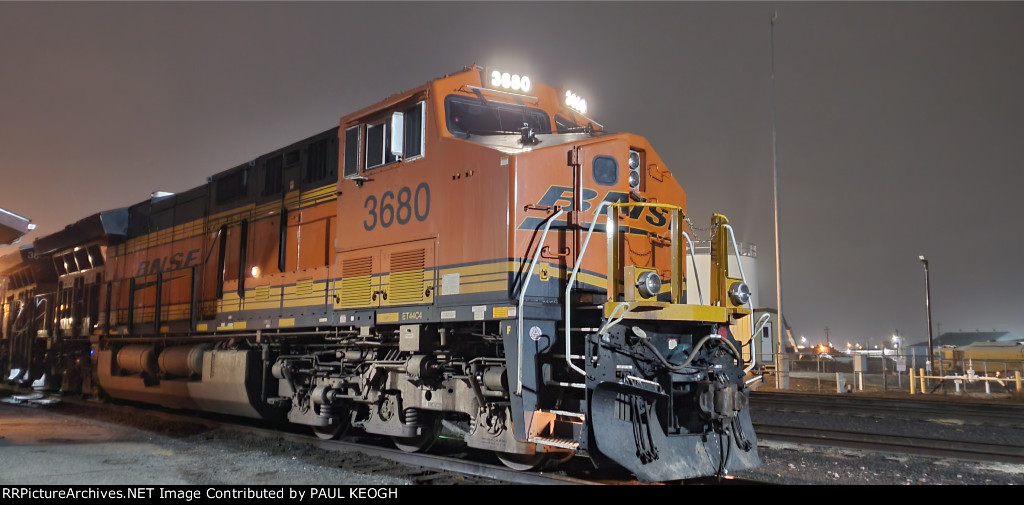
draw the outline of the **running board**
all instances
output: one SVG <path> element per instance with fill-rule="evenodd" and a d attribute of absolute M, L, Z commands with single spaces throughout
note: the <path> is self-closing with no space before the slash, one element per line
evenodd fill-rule
<path fill-rule="evenodd" d="M 580 425 L 586 421 L 586 416 L 582 413 L 558 410 L 538 410 L 533 413 L 532 421 L 528 435 L 528 442 L 548 446 L 577 451 L 580 445 L 579 441 L 573 438 L 567 438 L 565 435 L 576 436 Z"/>
<path fill-rule="evenodd" d="M 585 414 L 581 413 L 567 411 L 555 410 L 551 410 L 549 411 L 538 411 L 541 412 L 546 412 L 561 417 L 569 417 L 578 419 L 582 423 L 585 419 Z"/>
<path fill-rule="evenodd" d="M 575 440 L 558 438 L 534 437 L 530 437 L 528 441 L 539 445 L 543 445 L 561 448 L 576 451 L 579 446 L 579 442 Z"/>

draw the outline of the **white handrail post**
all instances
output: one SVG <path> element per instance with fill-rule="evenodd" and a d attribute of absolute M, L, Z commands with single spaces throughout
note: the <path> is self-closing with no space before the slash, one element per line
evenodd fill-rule
<path fill-rule="evenodd" d="M 603 209 L 609 207 L 612 202 L 608 201 L 604 201 L 595 209 L 594 216 L 582 247 L 576 259 L 574 267 L 568 280 L 565 292 L 565 359 L 570 368 L 585 376 L 585 370 L 576 366 L 571 360 L 570 343 L 571 325 L 570 306 L 570 296 L 572 288 L 579 270 L 582 263 L 582 259 L 587 249 L 594 230 L 598 221 L 598 217 Z"/>
<path fill-rule="evenodd" d="M 746 285 L 745 273 L 744 273 L 737 243 L 734 232 L 731 226 L 727 224 L 723 224 L 722 227 L 728 231 L 733 246 L 738 268 L 739 268 L 742 282 Z M 751 361 L 747 368 L 744 369 L 744 373 L 750 372 L 756 362 L 755 356 L 756 348 L 754 336 L 752 333 L 750 340 L 751 344 Z M 747 304 L 751 311 L 751 316 L 753 313 L 753 309 L 751 300 L 748 297 Z M 782 339 L 782 333 L 778 338 Z M 781 321 L 779 326 L 782 326 Z"/>
<path fill-rule="evenodd" d="M 537 247 L 529 269 L 527 272 L 520 291 L 517 310 L 518 346 L 517 371 L 517 387 L 516 392 L 517 396 L 522 396 L 522 374 L 523 322 L 523 307 L 528 285 L 544 244 L 547 235 L 550 229 L 551 224 L 566 211 L 560 209 L 545 220 L 544 230 Z"/>

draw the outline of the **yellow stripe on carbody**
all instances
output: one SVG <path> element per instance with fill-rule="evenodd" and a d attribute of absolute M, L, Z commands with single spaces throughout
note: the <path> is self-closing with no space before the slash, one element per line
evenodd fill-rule
<path fill-rule="evenodd" d="M 394 323 L 399 321 L 399 312 L 391 312 L 389 313 L 378 313 L 376 319 L 378 323 Z"/>
<path fill-rule="evenodd" d="M 224 225 L 232 226 L 242 220 L 262 217 L 276 213 L 280 210 L 282 203 L 277 200 L 258 205 L 252 203 L 229 209 L 165 229 L 132 238 L 114 248 L 116 256 L 129 254 L 187 239 L 198 237 L 208 233 L 215 233 Z M 297 189 L 286 194 L 283 205 L 290 211 L 298 210 L 328 202 L 337 198 L 336 184 L 330 184 L 300 193 Z"/>
<path fill-rule="evenodd" d="M 749 314 L 749 309 L 730 309 L 716 306 L 681 304 L 672 304 L 667 302 L 645 301 L 635 302 L 609 302 L 604 305 L 604 317 L 609 319 L 621 317 L 625 319 L 642 320 L 687 321 L 722 323 L 728 323 L 731 314 Z"/>
<path fill-rule="evenodd" d="M 303 280 L 294 284 L 273 286 L 262 285 L 246 289 L 244 298 L 239 297 L 236 290 L 226 290 L 221 299 L 216 302 L 218 313 L 229 314 L 257 310 L 333 305 L 334 309 L 379 308 L 386 310 L 388 304 L 379 297 L 377 301 L 373 301 L 370 296 L 373 291 L 385 286 L 392 288 L 392 273 L 385 273 L 330 280 Z M 423 288 L 431 288 L 432 295 L 421 302 L 405 303 L 401 305 L 431 305 L 434 297 L 440 295 L 434 275 L 459 274 L 459 295 L 491 293 L 507 294 L 510 275 L 514 275 L 522 269 L 522 262 L 511 260 L 497 260 L 489 263 L 422 269 Z M 602 286 L 605 281 L 604 277 L 580 271 L 576 276 L 580 282 L 595 286 Z M 542 263 L 551 277 L 561 278 L 567 275 L 566 270 L 549 263 Z M 176 304 L 175 313 L 187 318 L 190 308 L 188 304 Z M 493 317 L 503 319 L 500 308 Z M 341 302 L 335 304 L 331 295 L 336 295 Z M 399 272 L 406 276 L 410 272 Z M 354 296 L 351 291 L 359 291 Z M 536 268 L 534 275 L 539 275 Z"/>

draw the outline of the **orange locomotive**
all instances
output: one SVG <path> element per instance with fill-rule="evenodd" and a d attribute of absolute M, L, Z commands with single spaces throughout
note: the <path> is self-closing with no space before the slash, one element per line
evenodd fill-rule
<path fill-rule="evenodd" d="M 18 366 L 36 369 L 21 379 L 64 370 L 58 363 L 91 364 L 65 357 L 91 347 L 95 371 L 76 371 L 75 377 L 93 376 L 110 397 L 258 417 L 285 416 L 325 437 L 339 436 L 350 427 L 390 437 L 405 451 L 427 450 L 443 429 L 459 434 L 469 446 L 494 451 L 509 467 L 527 469 L 577 456 L 619 463 L 646 481 L 682 479 L 744 469 L 759 465 L 743 376 L 751 369 L 728 327 L 748 314 L 746 284 L 729 275 L 726 256 L 731 229 L 721 215 L 713 219 L 712 289 L 706 305 L 687 305 L 685 193 L 646 140 L 633 134 L 610 134 L 586 115 L 586 102 L 568 90 L 559 90 L 498 70 L 470 67 L 343 117 L 339 126 L 212 177 L 206 185 L 176 195 L 158 194 L 139 204 L 87 218 L 102 224 L 84 228 L 81 222 L 43 241 L 58 277 L 51 327 L 36 329 L 50 349 L 78 349 L 17 360 Z"/>

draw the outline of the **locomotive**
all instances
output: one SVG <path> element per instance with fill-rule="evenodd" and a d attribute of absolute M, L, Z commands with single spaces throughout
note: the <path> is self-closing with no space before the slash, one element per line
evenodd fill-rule
<path fill-rule="evenodd" d="M 690 226 L 684 190 L 645 138 L 627 133 L 610 133 L 587 114 L 586 101 L 570 90 L 534 82 L 529 77 L 473 65 L 342 117 L 335 127 L 210 177 L 206 184 L 177 194 L 159 192 L 136 204 L 91 215 L 2 258 L 2 365 L 7 379 L 24 385 L 45 376 L 55 388 L 119 399 L 309 425 L 320 438 L 337 438 L 353 428 L 390 438 L 402 451 L 428 451 L 443 430 L 462 438 L 468 447 L 491 451 L 507 466 L 524 471 L 581 457 L 626 468 L 642 481 L 663 481 L 724 474 L 760 465 L 748 405 L 752 353 L 734 333 L 736 322 L 750 315 L 749 290 L 741 277 L 729 272 L 730 225 L 722 214 L 711 218 L 712 252 L 710 294 L 698 304 L 684 303 L 699 274 L 686 268 Z"/>

